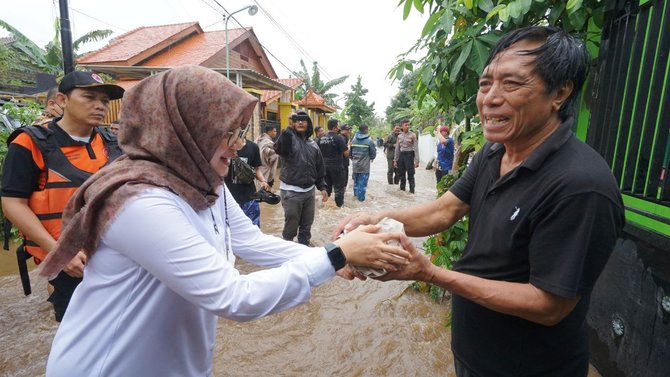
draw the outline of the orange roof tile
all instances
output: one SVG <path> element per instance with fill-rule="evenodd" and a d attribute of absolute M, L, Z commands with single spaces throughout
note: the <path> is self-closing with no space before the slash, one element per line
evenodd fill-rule
<path fill-rule="evenodd" d="M 311 90 L 309 90 L 306 94 L 301 100 L 297 101 L 297 104 L 303 106 L 317 106 L 326 104 L 326 103 L 325 99 Z"/>
<path fill-rule="evenodd" d="M 264 90 L 261 99 L 261 103 L 265 103 L 270 102 L 281 95 L 281 91 L 275 90 Z M 288 86 L 295 89 L 302 84 L 303 80 L 299 78 L 287 78 L 285 79 L 275 79 L 275 81 L 279 82 Z"/>
<path fill-rule="evenodd" d="M 335 112 L 336 109 L 330 105 L 327 104 L 325 99 L 321 96 L 317 94 L 310 89 L 302 99 L 296 102 L 298 105 L 310 108 L 318 108 L 327 112 Z"/>
<path fill-rule="evenodd" d="M 171 37 L 187 29 L 195 26 L 202 32 L 197 21 L 187 23 L 142 27 L 133 30 L 111 40 L 109 44 L 102 48 L 87 54 L 76 61 L 80 64 L 92 64 L 100 62 L 115 62 L 126 61 L 139 54 L 157 45 Z"/>
<path fill-rule="evenodd" d="M 163 51 L 141 64 L 143 66 L 174 67 L 191 64 L 198 65 L 204 62 L 218 52 L 225 49 L 226 43 L 225 31 L 212 31 L 194 35 L 171 47 Z M 248 29 L 244 28 L 228 30 L 228 42 L 231 43 L 236 39 L 246 33 Z"/>

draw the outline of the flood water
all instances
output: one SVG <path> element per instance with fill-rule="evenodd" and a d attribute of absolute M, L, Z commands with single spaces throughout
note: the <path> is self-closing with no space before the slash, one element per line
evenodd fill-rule
<path fill-rule="evenodd" d="M 449 303 L 435 303 L 426 294 L 413 291 L 407 282 L 348 281 L 336 278 L 314 290 L 310 303 L 288 311 L 250 322 L 241 323 L 220 319 L 218 328 L 213 371 L 216 376 L 454 376 L 448 324 Z M 0 376 L 43 376 L 50 345 L 57 327 L 50 304 L 46 302 L 46 281 L 31 271 L 33 294 L 27 297 L 23 295 L 13 252 L 0 252 Z M 353 196 L 353 183 L 349 182 L 343 208 L 336 208 L 332 198 L 324 205 L 318 205 L 312 240 L 317 246 L 326 243 L 334 226 L 344 216 L 354 212 L 398 208 L 433 199 L 436 193 L 434 172 L 418 168 L 416 194 L 399 191 L 398 186 L 386 184 L 386 161 L 382 153 L 373 164 L 365 202 L 357 202 Z M 273 206 L 261 203 L 263 232 L 280 236 L 283 224 L 282 205 Z M 244 272 L 252 272 L 254 267 L 240 262 L 237 267 Z M 422 240 L 416 238 L 415 243 L 420 246 Z M 592 370 L 590 377 L 600 376 Z"/>

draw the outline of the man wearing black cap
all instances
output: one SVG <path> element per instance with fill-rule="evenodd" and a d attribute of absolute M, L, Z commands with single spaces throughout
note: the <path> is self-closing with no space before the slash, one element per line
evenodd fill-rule
<path fill-rule="evenodd" d="M 62 213 L 70 197 L 85 180 L 109 162 L 121 154 L 114 135 L 104 128 L 97 127 L 107 114 L 109 101 L 123 97 L 124 89 L 116 85 L 105 83 L 95 72 L 77 71 L 66 74 L 59 85 L 55 100 L 59 107 L 63 109 L 63 115 L 42 126 L 23 127 L 10 136 L 10 143 L 2 174 L 2 207 L 5 214 L 19 229 L 24 239 L 23 247 L 33 257 L 36 263 L 40 263 L 54 246 L 60 234 Z M 74 289 L 81 280 L 87 255 L 80 251 L 77 256 L 49 283 L 54 288 L 48 300 L 53 303 L 57 322 L 62 318 Z M 30 292 L 28 282 L 26 294 Z"/>
<path fill-rule="evenodd" d="M 291 123 L 282 133 L 274 145 L 275 150 L 282 160 L 282 167 L 280 177 L 280 194 L 285 220 L 282 237 L 287 240 L 293 240 L 296 235 L 299 243 L 309 245 L 311 237 L 311 227 L 314 221 L 315 205 L 315 188 L 321 191 L 322 202 L 326 202 L 328 198 L 325 179 L 325 167 L 322 155 L 318 146 L 309 139 L 313 132 L 312 122 L 308 114 L 303 111 L 298 111 L 290 117 Z"/>

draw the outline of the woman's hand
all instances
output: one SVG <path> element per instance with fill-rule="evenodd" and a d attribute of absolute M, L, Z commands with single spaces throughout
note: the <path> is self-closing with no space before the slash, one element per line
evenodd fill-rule
<path fill-rule="evenodd" d="M 347 263 L 358 266 L 372 267 L 389 271 L 395 271 L 399 268 L 409 263 L 410 253 L 399 246 L 388 245 L 387 241 L 397 241 L 405 236 L 401 233 L 387 233 L 377 234 L 381 226 L 375 225 L 365 225 L 357 228 L 338 240 L 333 242 L 340 247 L 345 255 Z"/>
<path fill-rule="evenodd" d="M 410 254 L 409 263 L 396 270 L 388 270 L 388 273 L 378 278 L 373 279 L 383 281 L 396 280 L 410 280 L 423 281 L 428 283 L 432 283 L 433 279 L 439 268 L 440 267 L 434 265 L 427 256 L 417 249 L 409 239 L 404 234 L 401 238 L 401 244 L 405 250 L 409 251 Z"/>

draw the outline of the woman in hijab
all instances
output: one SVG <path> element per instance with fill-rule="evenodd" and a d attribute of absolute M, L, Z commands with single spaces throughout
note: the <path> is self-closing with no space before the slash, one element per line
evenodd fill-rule
<path fill-rule="evenodd" d="M 325 248 L 311 248 L 262 233 L 244 214 L 222 182 L 232 158 L 243 143 L 247 125 L 257 100 L 213 70 L 189 65 L 147 78 L 126 93 L 120 123 L 119 143 L 126 155 L 89 179 L 77 192 L 66 208 L 63 231 L 56 247 L 48 256 L 41 273 L 47 276 L 56 273 L 81 249 L 89 256 L 84 279 L 74 294 L 53 342 L 46 376 L 210 376 L 217 316 L 239 321 L 249 321 L 308 302 L 312 288 L 332 278 L 344 263 L 394 270 L 407 262 L 408 253 L 403 248 L 386 245 L 387 241 L 401 238 L 401 234 L 374 234 L 379 228 L 371 226 L 353 232 Z M 234 266 L 236 256 L 258 265 L 272 268 L 241 276 Z"/>

